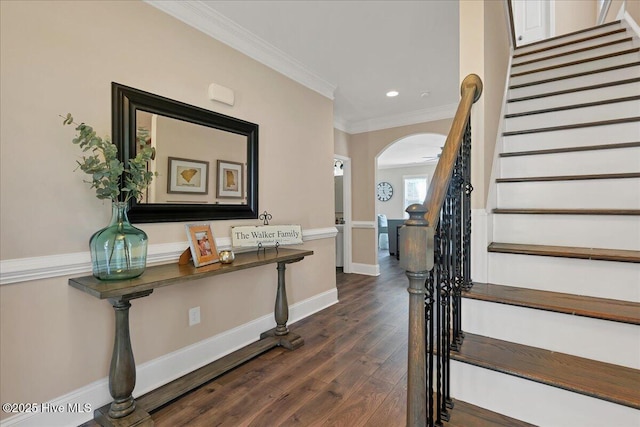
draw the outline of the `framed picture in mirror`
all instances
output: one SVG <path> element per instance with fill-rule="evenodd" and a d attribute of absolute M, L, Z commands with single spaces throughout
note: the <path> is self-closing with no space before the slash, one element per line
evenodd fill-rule
<path fill-rule="evenodd" d="M 243 198 L 243 165 L 240 163 L 221 160 L 217 160 L 217 198 Z"/>
<path fill-rule="evenodd" d="M 172 157 L 168 157 L 168 165 L 167 188 L 167 193 L 190 194 L 208 194 L 209 162 Z"/>

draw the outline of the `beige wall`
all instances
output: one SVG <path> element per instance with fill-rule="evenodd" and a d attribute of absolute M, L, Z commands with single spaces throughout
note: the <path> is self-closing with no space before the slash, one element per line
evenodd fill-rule
<path fill-rule="evenodd" d="M 597 19 L 597 0 L 555 0 L 555 35 L 560 35 L 588 28 L 596 25 Z"/>
<path fill-rule="evenodd" d="M 100 135 L 109 134 L 111 119 L 110 85 L 113 81 L 260 124 L 260 209 L 272 212 L 275 223 L 298 223 L 305 229 L 329 227 L 333 225 L 333 105 L 330 100 L 298 84 L 140 1 L 78 1 L 1 1 L 0 6 L 1 165 L 0 220 L 2 260 L 85 252 L 90 234 L 107 224 L 111 207 L 97 200 L 79 172 L 74 172 L 79 149 L 71 143 L 74 130 L 63 126 L 58 114 L 73 113 L 78 120 L 92 124 Z M 0 289 L 0 392 L 3 402 L 44 402 L 107 376 L 113 336 L 113 312 L 109 305 L 68 286 L 66 277 L 3 285 Z M 136 363 L 140 364 L 272 312 L 276 278 L 275 266 L 267 266 L 158 290 L 149 297 L 133 301 L 131 324 Z M 288 295 L 292 304 L 335 288 L 335 246 L 332 239 L 310 241 L 304 245 L 316 254 L 287 269 Z M 185 242 L 184 223 L 141 225 L 149 235 L 151 244 Z M 207 100 L 207 86 L 214 81 L 236 91 L 236 104 L 233 108 Z M 253 224 L 259 221 L 219 221 L 211 224 L 216 237 L 228 237 L 230 225 Z M 188 328 L 188 308 L 201 305 L 202 324 Z"/>
<path fill-rule="evenodd" d="M 626 5 L 626 10 L 637 24 L 640 24 L 640 1 L 638 0 L 627 0 Z"/>
<path fill-rule="evenodd" d="M 612 0 L 606 17 L 605 22 L 615 21 L 622 7 L 624 7 L 624 10 L 629 13 L 636 23 L 640 25 L 640 0 Z"/>
<path fill-rule="evenodd" d="M 386 147 L 404 137 L 421 133 L 427 133 L 448 134 L 452 120 L 445 119 L 436 121 L 350 135 L 348 139 L 350 156 L 352 160 L 352 220 L 357 221 L 376 221 L 375 201 L 376 158 Z M 353 249 L 352 258 L 354 263 L 373 265 L 377 264 L 376 241 L 375 229 L 356 229 L 353 234 Z"/>
<path fill-rule="evenodd" d="M 334 128 L 334 153 L 341 156 L 348 157 L 350 156 L 349 149 L 349 141 L 350 135 L 343 131 Z"/>
<path fill-rule="evenodd" d="M 469 74 L 477 74 L 483 81 L 483 93 L 472 109 L 472 182 L 474 189 L 472 196 L 472 208 L 485 208 L 490 182 L 491 172 L 503 98 L 508 64 L 510 54 L 509 39 L 503 3 L 496 1 L 479 2 L 474 0 L 462 0 L 460 4 L 460 77 L 461 81 Z"/>

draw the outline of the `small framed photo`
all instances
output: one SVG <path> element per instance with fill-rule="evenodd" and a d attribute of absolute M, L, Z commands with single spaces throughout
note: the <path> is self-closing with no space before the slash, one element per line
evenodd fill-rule
<path fill-rule="evenodd" d="M 243 164 L 229 161 L 219 160 L 217 162 L 218 177 L 217 182 L 217 189 L 216 196 L 219 198 L 242 198 L 244 185 L 243 180 Z"/>
<path fill-rule="evenodd" d="M 167 193 L 190 194 L 200 194 L 204 195 L 208 194 L 208 186 L 209 162 L 180 158 L 168 157 Z"/>
<path fill-rule="evenodd" d="M 193 261 L 195 267 L 198 267 L 218 262 L 219 258 L 218 252 L 215 245 L 215 241 L 209 224 L 186 224 L 186 229 Z"/>

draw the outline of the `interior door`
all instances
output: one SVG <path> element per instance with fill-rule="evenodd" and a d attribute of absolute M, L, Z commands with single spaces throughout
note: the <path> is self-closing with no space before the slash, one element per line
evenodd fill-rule
<path fill-rule="evenodd" d="M 550 35 L 550 9 L 549 0 L 512 0 L 514 17 L 514 22 L 516 37 L 516 44 L 519 46 L 548 38 Z"/>

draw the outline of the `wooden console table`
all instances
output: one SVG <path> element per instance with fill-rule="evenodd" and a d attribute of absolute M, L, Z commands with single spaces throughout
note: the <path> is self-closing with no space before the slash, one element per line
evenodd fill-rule
<path fill-rule="evenodd" d="M 115 336 L 109 376 L 109 387 L 113 402 L 94 411 L 94 419 L 103 426 L 154 426 L 149 413 L 172 400 L 194 389 L 229 370 L 270 349 L 280 345 L 292 351 L 305 343 L 300 336 L 290 332 L 286 324 L 288 320 L 288 305 L 285 286 L 285 274 L 286 264 L 295 263 L 313 254 L 313 251 L 281 248 L 257 252 L 255 251 L 237 254 L 233 264 L 222 264 L 218 263 L 196 268 L 191 264 L 186 265 L 170 264 L 148 267 L 143 275 L 135 279 L 111 282 L 101 281 L 92 276 L 69 279 L 69 285 L 100 299 L 108 299 L 115 311 Z M 277 327 L 262 334 L 260 340 L 136 399 L 132 395 L 136 378 L 136 368 L 130 339 L 129 316 L 130 300 L 149 296 L 154 289 L 273 263 L 277 263 L 278 279 L 274 314 Z"/>

